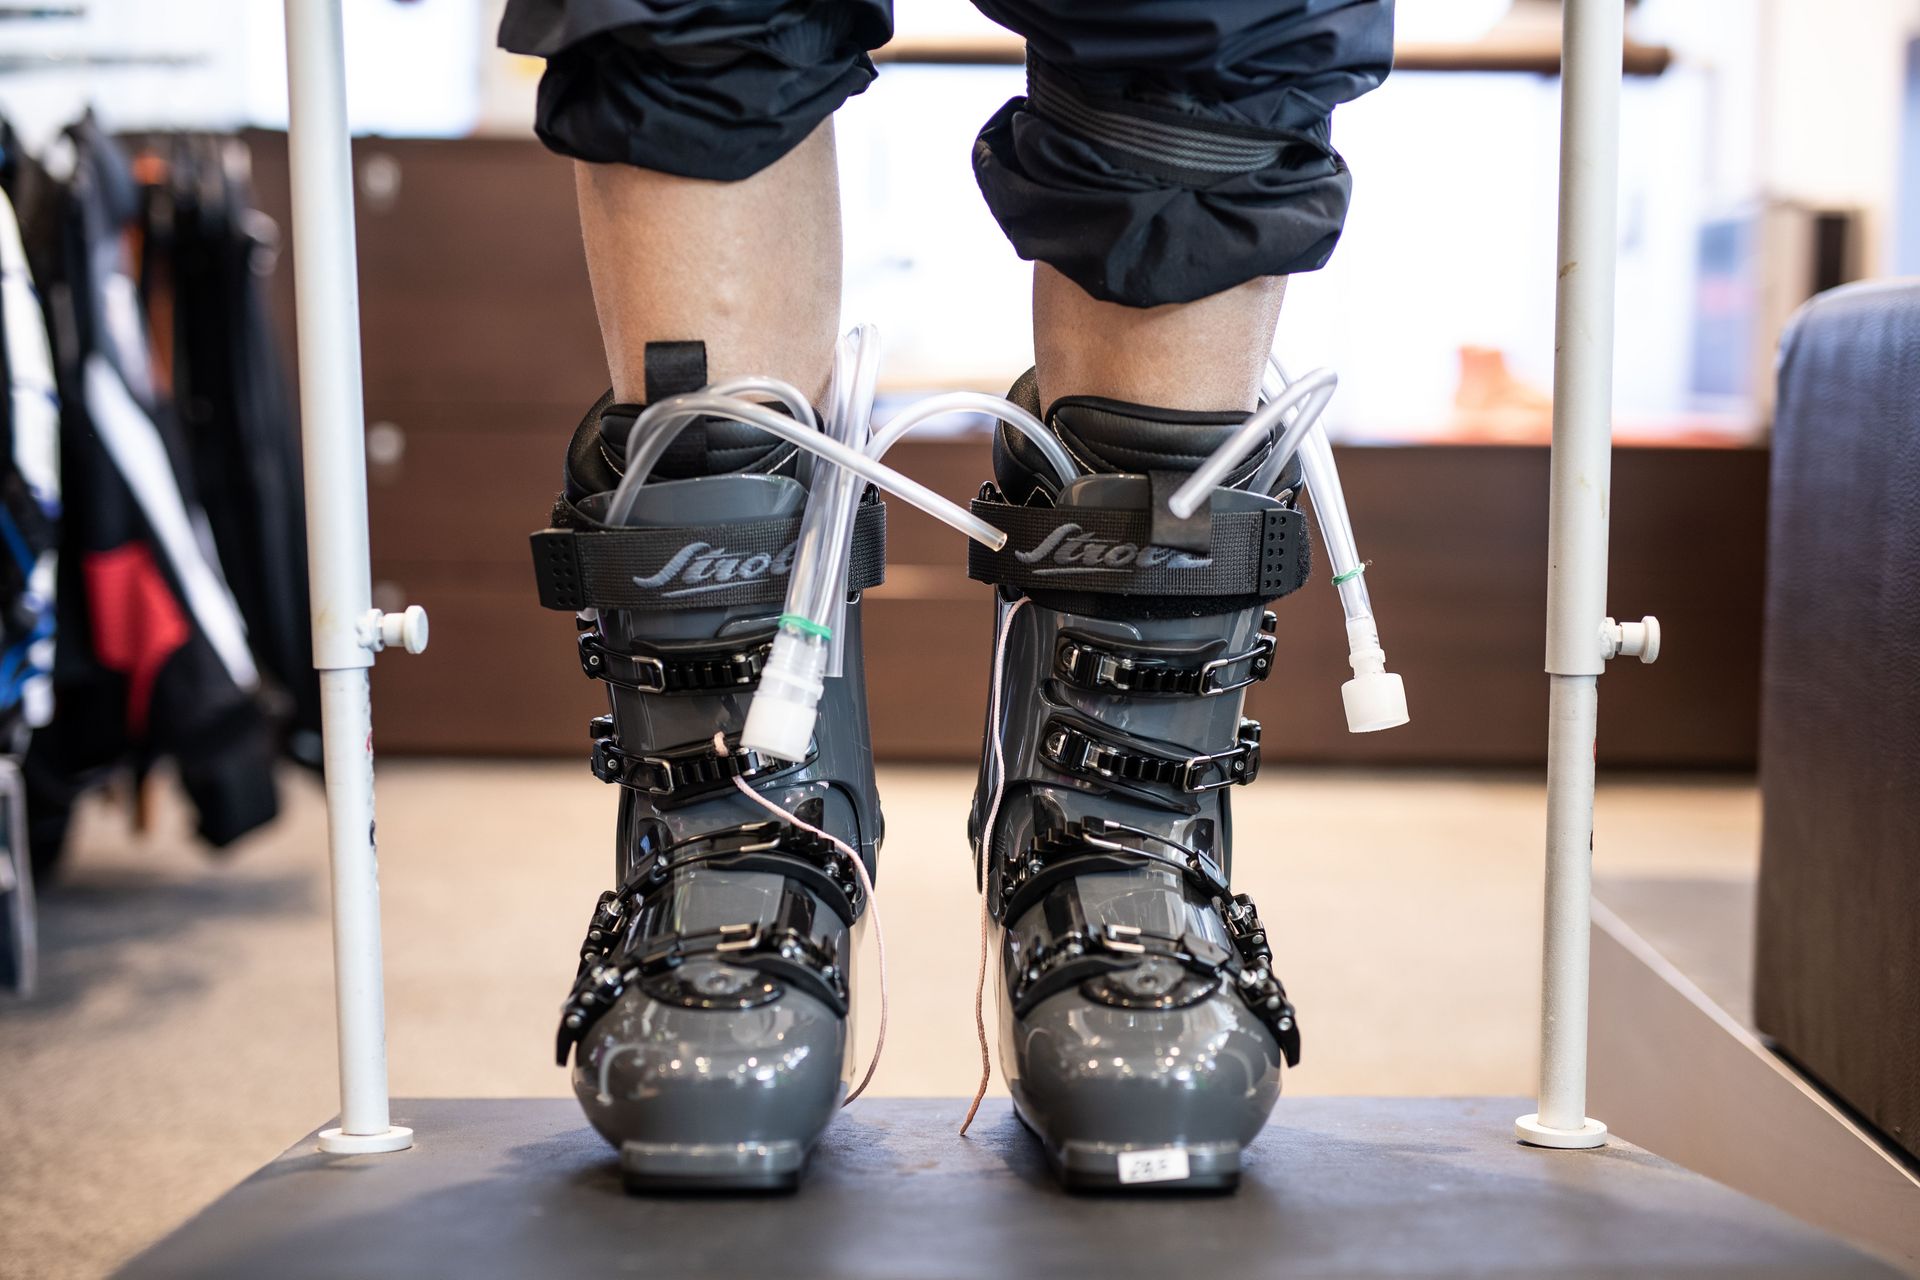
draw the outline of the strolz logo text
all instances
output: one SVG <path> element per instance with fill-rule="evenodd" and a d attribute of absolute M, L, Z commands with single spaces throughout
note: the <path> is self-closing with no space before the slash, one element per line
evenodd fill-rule
<path fill-rule="evenodd" d="M 685 544 L 655 573 L 647 577 L 633 576 L 633 582 L 643 589 L 660 590 L 662 597 L 677 597 L 718 591 L 767 579 L 787 577 L 791 569 L 796 545 L 791 542 L 775 554 L 760 552 L 743 554 L 701 540 Z"/>
<path fill-rule="evenodd" d="M 1119 572 L 1134 568 L 1194 569 L 1210 566 L 1210 558 L 1163 547 L 1150 545 L 1144 548 L 1129 542 L 1103 540 L 1088 533 L 1077 523 L 1066 523 L 1054 528 L 1039 545 L 1029 550 L 1015 552 L 1016 558 L 1025 564 L 1050 566 L 1034 569 L 1035 574 L 1053 574 L 1099 572 Z"/>

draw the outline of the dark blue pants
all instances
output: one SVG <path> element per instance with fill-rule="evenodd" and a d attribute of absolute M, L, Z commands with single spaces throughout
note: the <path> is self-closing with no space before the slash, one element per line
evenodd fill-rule
<path fill-rule="evenodd" d="M 1139 306 L 1193 300 L 1260 276 L 1312 270 L 1325 264 L 1343 226 L 1351 179 L 1329 136 L 1332 109 L 1381 83 L 1391 66 L 1393 0 L 974 0 L 983 13 L 1028 39 L 1030 91 L 999 110 L 979 134 L 972 163 L 988 206 L 1022 257 L 1050 263 L 1096 297 Z M 891 0 L 509 0 L 499 39 L 511 51 L 546 57 L 535 130 L 551 149 L 577 158 L 716 180 L 741 180 L 779 159 L 876 74 L 868 53 L 891 35 Z"/>

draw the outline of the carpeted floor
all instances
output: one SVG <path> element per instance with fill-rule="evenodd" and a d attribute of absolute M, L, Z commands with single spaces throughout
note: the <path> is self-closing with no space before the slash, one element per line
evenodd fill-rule
<path fill-rule="evenodd" d="M 336 1108 L 323 809 L 311 780 L 289 776 L 285 820 L 219 862 L 197 851 L 168 788 L 158 787 L 152 830 L 134 835 L 122 806 L 101 803 L 85 813 L 62 883 L 45 894 L 43 989 L 30 1003 L 0 1001 L 0 1277 L 96 1277 L 189 1216 Z M 1419 1095 L 1527 1094 L 1532 1088 L 1543 790 L 1532 776 L 1274 771 L 1236 799 L 1237 885 L 1254 894 L 1275 937 L 1280 971 L 1301 1008 L 1306 1052 L 1286 1088 L 1301 1093 Z M 608 878 L 614 796 L 573 764 L 407 762 L 381 766 L 379 811 L 386 918 L 392 1091 L 409 1096 L 566 1095 L 566 1075 L 552 1064 L 553 1021 L 593 899 Z M 892 1023 L 877 1094 L 958 1095 L 971 1092 L 978 1068 L 970 1005 L 977 916 L 962 825 L 972 777 L 961 769 L 891 767 L 881 775 L 890 831 L 880 881 L 893 987 Z M 1757 842 L 1758 798 L 1746 779 L 1603 782 L 1595 865 L 1605 873 L 1694 875 L 1750 872 Z M 879 996 L 869 957 L 862 990 L 863 1036 L 871 1036 Z"/>

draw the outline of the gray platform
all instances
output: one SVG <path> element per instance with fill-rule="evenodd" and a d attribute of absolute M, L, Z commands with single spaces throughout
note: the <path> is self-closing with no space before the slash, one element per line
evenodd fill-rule
<path fill-rule="evenodd" d="M 621 1191 L 616 1160 L 568 1100 L 433 1100 L 396 1103 L 396 1121 L 417 1127 L 421 1145 L 402 1155 L 343 1157 L 318 1155 L 309 1136 L 126 1268 L 129 1277 L 429 1277 L 563 1276 L 952 1278 L 1096 1275 L 1121 1278 L 1413 1275 L 1888 1276 L 1889 1268 L 1762 1205 L 1632 1147 L 1554 1154 L 1516 1146 L 1508 1136 L 1519 1100 L 1313 1099 L 1282 1100 L 1274 1122 L 1249 1151 L 1242 1188 L 1234 1197 L 1075 1197 L 1055 1189 L 1037 1148 L 1003 1103 L 988 1103 L 969 1140 L 953 1133 L 965 1106 L 958 1099 L 859 1102 L 834 1122 L 798 1195 L 768 1198 L 630 1198 Z"/>
<path fill-rule="evenodd" d="M 1756 883 L 1750 878 L 1600 878 L 1595 883 L 1589 1107 L 1620 1133 L 1677 1162 L 1828 1231 L 1876 1250 L 1920 1277 L 1920 1167 L 1780 1054 L 1755 1031 L 1752 1014 Z"/>

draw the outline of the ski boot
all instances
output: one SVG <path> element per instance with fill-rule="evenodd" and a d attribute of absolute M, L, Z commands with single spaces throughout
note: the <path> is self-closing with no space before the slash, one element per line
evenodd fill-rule
<path fill-rule="evenodd" d="M 882 833 L 868 734 L 857 600 L 848 606 L 844 675 L 827 680 L 817 730 L 805 761 L 787 764 L 741 748 L 738 737 L 779 617 L 807 490 L 793 448 L 747 426 L 715 420 L 689 427 L 644 482 L 630 520 L 617 529 L 603 524 L 637 409 L 611 403 L 611 393 L 589 412 L 575 434 L 551 528 L 532 537 L 543 605 L 577 612 L 579 656 L 586 674 L 607 684 L 611 713 L 591 722 L 593 773 L 620 788 L 614 888 L 597 901 L 558 1033 L 558 1056 L 592 1125 L 618 1149 L 628 1190 L 784 1190 L 796 1186 L 810 1150 L 848 1091 L 853 964 L 868 902 L 860 873 L 845 852 L 743 796 L 736 780 L 805 824 L 843 840 L 871 870 Z M 696 390 L 705 382 L 704 348 L 675 342 L 648 347 L 648 398 Z M 883 571 L 884 507 L 869 495 L 859 510 L 848 586 L 852 592 L 877 584 Z"/>
<path fill-rule="evenodd" d="M 1281 1065 L 1298 1063 L 1300 1032 L 1251 900 L 1231 891 L 1229 788 L 1252 781 L 1259 765 L 1259 724 L 1241 717 L 1245 687 L 1272 674 L 1275 618 L 1264 606 L 1305 583 L 1309 563 L 1304 516 L 1293 507 L 1298 475 L 1283 475 L 1273 494 L 1245 490 L 1265 454 L 1249 457 L 1190 521 L 1172 516 L 1166 497 L 1242 420 L 1242 415 L 1176 412 L 1078 396 L 1055 403 L 1047 422 L 1086 473 L 1061 487 L 1026 440 L 1003 428 L 995 439 L 995 475 L 973 509 L 1011 535 L 1003 551 L 970 548 L 970 577 L 995 585 L 996 641 L 986 749 L 969 828 L 991 925 L 990 967 L 998 975 L 1000 1054 L 1016 1110 L 1066 1187 L 1229 1190 L 1237 1185 L 1242 1148 L 1264 1124 L 1280 1092 Z M 1009 398 L 1039 412 L 1031 373 Z"/>

